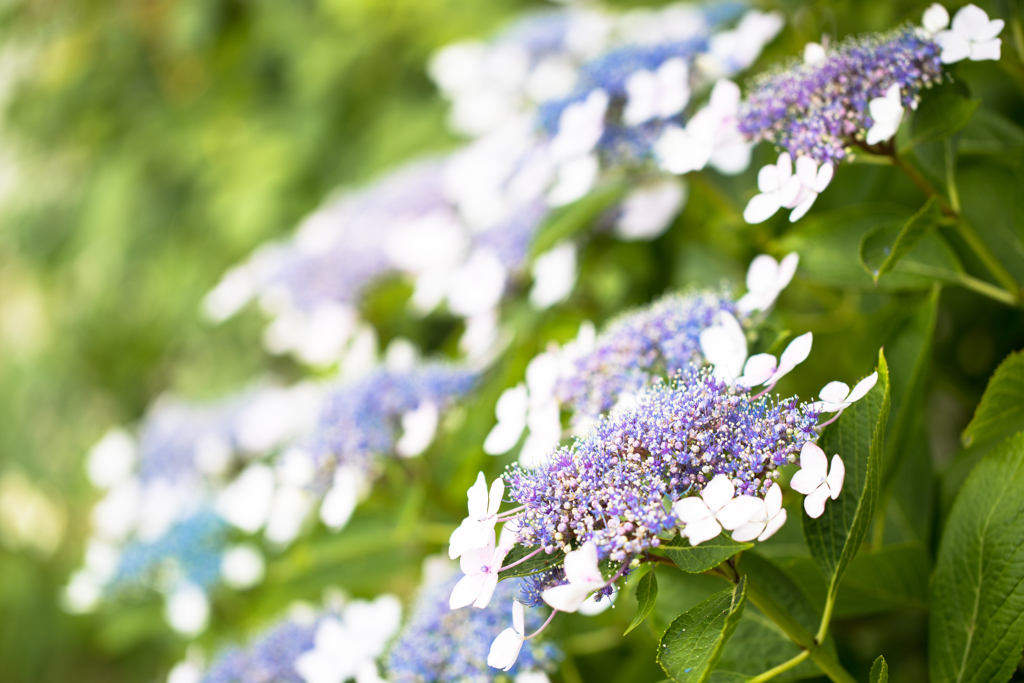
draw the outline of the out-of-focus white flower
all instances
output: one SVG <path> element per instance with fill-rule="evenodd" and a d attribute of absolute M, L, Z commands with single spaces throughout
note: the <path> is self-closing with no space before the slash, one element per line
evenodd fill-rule
<path fill-rule="evenodd" d="M 348 346 L 341 364 L 341 375 L 347 379 L 353 379 L 363 376 L 375 368 L 377 364 L 378 344 L 378 337 L 375 329 L 370 324 L 362 324 Z"/>
<path fill-rule="evenodd" d="M 600 168 L 597 156 L 593 154 L 586 154 L 575 158 L 561 164 L 558 169 L 556 182 L 547 195 L 547 201 L 552 206 L 560 206 L 571 203 L 585 196 L 593 187 L 598 177 Z"/>
<path fill-rule="evenodd" d="M 278 487 L 274 495 L 273 500 L 267 520 L 265 535 L 268 540 L 273 543 L 283 545 L 289 544 L 296 538 L 300 531 L 303 523 L 312 509 L 314 502 L 309 492 L 302 488 L 284 485 Z"/>
<path fill-rule="evenodd" d="M 872 145 L 889 140 L 895 135 L 902 121 L 904 110 L 898 83 L 893 83 L 886 91 L 884 96 L 870 100 L 868 104 L 873 123 L 867 133 L 866 140 L 867 144 Z"/>
<path fill-rule="evenodd" d="M 179 586 L 168 596 L 164 613 L 167 623 L 176 631 L 184 636 L 193 637 L 203 632 L 208 624 L 210 607 L 207 595 L 199 586 L 186 582 Z"/>
<path fill-rule="evenodd" d="M 530 304 L 539 309 L 545 309 L 567 298 L 575 285 L 577 277 L 576 246 L 570 242 L 562 242 L 538 257 L 531 268 L 534 280 L 529 296 Z"/>
<path fill-rule="evenodd" d="M 217 496 L 215 502 L 215 510 L 227 522 L 247 533 L 255 533 L 265 524 L 269 516 L 274 494 L 274 472 L 265 464 L 254 464 L 247 467 L 236 480 L 226 486 Z"/>
<path fill-rule="evenodd" d="M 388 370 L 395 372 L 402 372 L 410 370 L 414 367 L 420 356 L 419 348 L 411 341 L 403 337 L 395 337 L 388 344 L 384 353 L 384 363 Z"/>
<path fill-rule="evenodd" d="M 388 641 L 397 629 L 401 618 L 401 605 L 394 596 L 384 595 L 371 602 L 361 600 L 353 601 L 346 606 L 341 617 L 326 617 L 320 622 L 314 635 L 314 647 L 300 655 L 295 662 L 295 669 L 306 683 L 341 683 L 354 677 L 359 681 L 374 680 L 369 676 L 377 674 L 374 661 L 383 651 Z"/>
<path fill-rule="evenodd" d="M 202 311 L 205 317 L 212 322 L 219 323 L 231 317 L 251 300 L 255 296 L 257 289 L 257 280 L 250 264 L 244 264 L 228 271 L 214 288 L 204 298 L 202 302 Z"/>
<path fill-rule="evenodd" d="M 818 195 L 825 190 L 830 183 L 834 173 L 834 168 L 831 162 L 824 162 L 819 169 L 817 163 L 809 157 L 802 156 L 797 159 L 796 166 L 796 177 L 800 182 L 800 189 L 797 195 L 785 208 L 793 208 L 789 218 L 791 223 L 795 222 L 804 216 L 815 202 Z"/>
<path fill-rule="evenodd" d="M 437 405 L 430 401 L 424 401 L 415 409 L 407 412 L 401 416 L 402 435 L 396 443 L 395 448 L 397 454 L 403 457 L 412 457 L 422 454 L 431 444 L 436 433 L 439 419 L 439 411 Z"/>
<path fill-rule="evenodd" d="M 460 316 L 469 316 L 491 310 L 499 303 L 505 288 L 507 271 L 499 257 L 492 249 L 482 247 L 474 250 L 463 265 L 452 274 L 447 287 L 448 306 L 451 312 Z"/>
<path fill-rule="evenodd" d="M 87 475 L 96 488 L 109 489 L 125 481 L 131 475 L 136 459 L 136 446 L 133 438 L 124 430 L 120 428 L 111 428 L 104 435 L 90 450 L 87 458 Z"/>
<path fill-rule="evenodd" d="M 748 314 L 758 311 L 767 311 L 773 306 L 780 293 L 789 283 L 794 275 L 799 262 L 799 255 L 793 251 L 778 262 L 771 255 L 763 254 L 755 257 L 748 268 L 745 282 L 748 291 L 737 301 L 737 308 L 741 313 Z"/>
<path fill-rule="evenodd" d="M 113 541 L 123 540 L 137 525 L 141 503 L 141 489 L 137 480 L 129 479 L 110 490 L 105 497 L 94 506 L 92 513 L 92 521 L 97 534 L 102 538 Z"/>
<path fill-rule="evenodd" d="M 239 446 L 245 451 L 252 453 L 266 453 L 309 431 L 314 427 L 322 398 L 322 389 L 310 382 L 303 382 L 287 388 L 271 387 L 260 391 L 252 402 L 238 416 L 236 430 Z"/>
<path fill-rule="evenodd" d="M 699 338 L 701 351 L 708 363 L 713 366 L 716 377 L 731 383 L 735 381 L 742 373 L 747 354 L 746 337 L 738 320 L 730 313 L 723 311 L 720 316 L 718 325 L 711 326 L 701 331 Z"/>
<path fill-rule="evenodd" d="M 332 486 L 323 499 L 320 510 L 320 519 L 329 528 L 335 531 L 339 530 L 347 524 L 358 502 L 362 492 L 366 485 L 365 477 L 361 471 L 351 466 L 341 466 L 335 472 Z"/>
<path fill-rule="evenodd" d="M 564 562 L 565 577 L 569 583 L 545 589 L 541 595 L 542 599 L 555 610 L 566 612 L 576 612 L 583 604 L 591 593 L 602 588 L 607 584 L 598 567 L 597 546 L 589 540 L 578 549 L 567 553 Z"/>
<path fill-rule="evenodd" d="M 837 499 L 841 492 L 845 476 L 845 466 L 840 456 L 836 454 L 832 457 L 831 471 L 829 471 L 827 457 L 823 450 L 814 443 L 806 443 L 802 448 L 800 458 L 801 469 L 793 476 L 790 485 L 794 490 L 805 495 L 804 506 L 806 513 L 814 519 L 822 515 L 828 498 Z"/>
<path fill-rule="evenodd" d="M 496 404 L 495 412 L 497 419 L 497 423 L 486 438 L 483 447 L 484 451 L 491 455 L 500 455 L 507 452 L 513 448 L 519 440 L 526 426 L 529 398 L 526 384 L 520 384 L 504 391 Z"/>
<path fill-rule="evenodd" d="M 229 587 L 239 590 L 244 590 L 252 587 L 262 582 L 265 574 L 265 561 L 261 552 L 251 544 L 239 544 L 228 549 L 221 558 L 221 576 Z"/>
<path fill-rule="evenodd" d="M 953 18 L 951 29 L 938 31 L 934 37 L 935 42 L 942 48 L 940 58 L 943 63 L 954 63 L 968 58 L 972 61 L 999 60 L 1001 52 L 1001 40 L 997 37 L 1005 25 L 1002 19 L 990 20 L 986 12 L 973 4 L 968 4 L 960 9 Z"/>
<path fill-rule="evenodd" d="M 930 35 L 934 35 L 949 26 L 950 20 L 949 13 L 943 5 L 936 3 L 932 3 L 925 11 L 922 18 L 922 25 L 925 31 Z"/>
<path fill-rule="evenodd" d="M 213 433 L 209 433 L 201 436 L 196 442 L 193 458 L 194 463 L 198 471 L 211 476 L 220 476 L 225 474 L 232 462 L 233 450 L 230 442 L 221 435 Z"/>
<path fill-rule="evenodd" d="M 561 113 L 557 133 L 550 143 L 550 152 L 553 159 L 559 162 L 576 158 L 589 154 L 597 144 L 604 132 L 604 119 L 609 102 L 609 98 L 606 92 L 600 89 L 594 89 L 584 100 L 568 105 Z"/>
<path fill-rule="evenodd" d="M 761 168 L 758 174 L 758 188 L 761 192 L 751 199 L 745 209 L 743 215 L 745 221 L 754 224 L 763 222 L 772 216 L 782 207 L 792 205 L 799 194 L 801 189 L 800 179 L 793 175 L 792 159 L 788 153 L 782 153 L 775 164 L 769 164 Z"/>
<path fill-rule="evenodd" d="M 198 662 L 186 660 L 177 663 L 170 671 L 166 683 L 200 683 L 202 679 L 202 667 Z"/>
<path fill-rule="evenodd" d="M 83 569 L 75 572 L 61 594 L 61 606 L 67 612 L 73 614 L 82 614 L 90 612 L 97 606 L 102 596 L 103 585 L 89 570 Z"/>
<path fill-rule="evenodd" d="M 777 483 L 770 487 L 763 500 L 756 498 L 759 503 L 756 511 L 749 521 L 733 531 L 732 538 L 738 542 L 746 542 L 755 539 L 762 542 L 774 535 L 784 524 L 787 518 L 787 512 L 782 506 L 782 491 Z"/>
<path fill-rule="evenodd" d="M 632 191 L 623 202 L 622 210 L 615 227 L 615 235 L 621 239 L 630 241 L 654 239 L 664 233 L 685 204 L 687 196 L 687 186 L 678 179 L 664 178 L 652 184 L 640 187 Z"/>
<path fill-rule="evenodd" d="M 826 62 L 827 56 L 825 48 L 822 44 L 814 42 L 810 42 L 805 45 L 803 56 L 803 60 L 805 64 L 818 66 Z"/>
<path fill-rule="evenodd" d="M 653 72 L 646 70 L 639 70 L 630 75 L 625 82 L 627 101 L 623 114 L 623 120 L 626 125 L 633 126 L 645 123 L 653 119 L 665 119 L 680 113 L 690 100 L 689 71 L 688 65 L 682 58 L 673 58 L 667 60 Z"/>
<path fill-rule="evenodd" d="M 494 529 L 504 493 L 505 485 L 501 477 L 496 478 L 488 489 L 484 475 L 481 471 L 477 479 L 467 492 L 469 514 L 450 536 L 449 558 L 455 559 L 471 549 L 483 547 L 491 539 L 493 544 Z"/>
<path fill-rule="evenodd" d="M 353 305 L 325 302 L 316 306 L 299 324 L 295 340 L 291 349 L 300 360 L 309 365 L 316 366 L 326 366 L 337 362 L 343 355 L 346 345 L 359 328 L 359 315 Z"/>
<path fill-rule="evenodd" d="M 697 61 L 699 68 L 711 78 L 727 76 L 749 68 L 760 55 L 765 46 L 772 41 L 782 28 L 785 22 L 781 12 L 762 12 L 758 10 L 748 10 L 734 30 L 718 32 L 710 37 L 707 52 L 698 56 Z"/>

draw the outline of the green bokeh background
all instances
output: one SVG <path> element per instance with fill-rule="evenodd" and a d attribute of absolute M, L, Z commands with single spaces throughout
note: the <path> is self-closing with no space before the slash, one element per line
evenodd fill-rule
<path fill-rule="evenodd" d="M 191 398 L 216 397 L 268 372 L 287 380 L 301 375 L 297 365 L 264 355 L 258 343 L 262 320 L 253 310 L 216 329 L 201 322 L 198 302 L 226 269 L 268 238 L 285 235 L 336 187 L 362 183 L 414 155 L 450 149 L 458 142 L 445 128 L 446 107 L 424 73 L 430 52 L 455 39 L 487 35 L 520 11 L 552 6 L 512 0 L 15 0 L 0 7 L 0 90 L 4 96 L 0 156 L 0 476 L 19 471 L 63 509 L 68 523 L 60 547 L 47 556 L 0 537 L 0 681 L 158 681 L 185 648 L 162 624 L 156 600 L 75 618 L 60 611 L 57 593 L 81 558 L 94 493 L 83 475 L 82 456 L 110 425 L 136 421 L 153 398 L 168 390 Z M 737 179 L 695 179 L 690 204 L 672 231 L 653 245 L 596 240 L 587 248 L 578 292 L 565 308 L 520 321 L 537 331 L 503 368 L 510 381 L 547 338 L 567 338 L 584 316 L 600 321 L 625 306 L 642 303 L 668 287 L 742 280 L 743 265 L 790 227 L 782 220 L 745 227 L 736 213 L 756 185 L 751 171 Z M 371 594 L 380 588 L 371 578 L 382 563 L 410 567 L 386 587 L 409 591 L 419 557 L 446 535 L 394 536 L 370 556 L 362 552 L 414 499 L 453 518 L 457 511 L 397 471 L 381 488 L 358 523 L 340 537 L 304 544 L 272 568 L 271 581 L 253 597 L 225 596 L 218 602 L 216 624 L 205 644 L 252 629 L 295 596 L 313 600 L 328 583 Z M 957 429 L 966 423 L 992 369 L 1009 350 L 1021 347 L 1021 317 L 960 290 L 943 292 L 927 416 L 932 458 L 943 468 L 957 453 Z M 817 354 L 784 388 L 810 396 L 824 374 L 850 378 L 867 373 L 890 320 L 921 302 L 918 295 L 829 291 L 796 285 L 787 295 L 792 329 L 815 329 Z M 887 28 L 918 18 L 926 3 L 883 0 L 762 3 L 785 11 L 788 26 L 752 71 L 799 51 L 807 40 Z M 924 664 L 923 611 L 909 609 L 894 616 L 864 617 L 837 626 L 848 638 L 844 658 L 861 667 L 882 649 L 913 680 Z M 1024 103 L 1008 72 L 963 65 L 977 97 L 1019 124 L 1024 122 Z M 638 680 L 653 667 L 653 640 L 639 634 L 610 656 L 619 680 Z M 853 203 L 883 182 L 882 169 L 855 168 L 841 187 L 822 196 L 817 211 Z M 482 464 L 477 444 L 448 444 L 474 460 L 440 459 L 455 490 Z M 486 435 L 500 382 L 470 412 L 464 434 Z M 367 304 L 386 337 L 397 306 L 384 290 Z M 885 197 L 915 210 L 922 199 L 907 182 L 884 189 Z M 575 663 L 583 680 L 600 680 L 607 663 L 598 655 Z M 578 651 L 600 651 L 609 634 L 597 629 Z M 982 4 L 1002 17 L 1014 7 Z M 1004 62 L 1015 58 L 1004 40 Z"/>

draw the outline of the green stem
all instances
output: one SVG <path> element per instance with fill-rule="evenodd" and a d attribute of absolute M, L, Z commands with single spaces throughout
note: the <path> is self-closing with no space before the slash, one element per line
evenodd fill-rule
<path fill-rule="evenodd" d="M 908 272 L 915 273 L 947 282 L 951 284 L 962 286 L 1006 305 L 1013 306 L 1018 305 L 1018 300 L 1009 292 L 1001 288 L 967 274 L 907 261 L 902 261 L 901 266 Z"/>
<path fill-rule="evenodd" d="M 947 138 L 944 143 L 945 151 L 945 161 L 947 181 L 947 186 L 951 208 L 959 215 L 961 211 L 960 202 L 955 177 L 955 158 L 952 139 Z"/>
<path fill-rule="evenodd" d="M 757 676 L 747 679 L 746 683 L 763 683 L 786 671 L 795 667 L 808 658 L 810 654 L 806 649 L 794 657 L 779 665 Z"/>
<path fill-rule="evenodd" d="M 836 591 L 830 586 L 818 632 L 815 637 L 816 643 L 823 643 L 826 637 L 832 614 L 835 604 L 835 595 Z"/>

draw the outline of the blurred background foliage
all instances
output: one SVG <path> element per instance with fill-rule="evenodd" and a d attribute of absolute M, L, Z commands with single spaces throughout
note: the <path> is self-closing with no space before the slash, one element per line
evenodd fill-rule
<path fill-rule="evenodd" d="M 163 626 L 156 601 L 112 614 L 72 617 L 61 612 L 56 595 L 79 560 L 94 493 L 82 475 L 82 455 L 109 425 L 135 421 L 153 398 L 168 390 L 193 398 L 218 396 L 268 372 L 289 380 L 301 372 L 287 360 L 265 356 L 259 347 L 260 316 L 252 311 L 217 329 L 201 322 L 198 301 L 227 268 L 268 238 L 284 235 L 339 186 L 360 184 L 413 155 L 450 149 L 458 142 L 445 129 L 446 109 L 424 72 L 431 51 L 455 39 L 487 35 L 519 12 L 551 5 L 517 0 L 10 0 L 0 10 L 0 88 L 4 101 L 0 148 L 0 498 L 22 510 L 40 495 L 56 510 L 49 538 L 27 538 L 0 501 L 0 674 L 3 681 L 157 681 L 185 646 Z M 584 317 L 600 322 L 625 307 L 647 301 L 668 288 L 741 281 L 745 265 L 758 250 L 778 251 L 791 227 L 783 218 L 748 227 L 739 214 L 755 185 L 752 171 L 737 178 L 691 175 L 691 200 L 673 229 L 653 243 L 624 244 L 598 235 L 582 256 L 581 280 L 570 302 L 544 314 L 516 312 L 517 345 L 474 405 L 454 416 L 426 466 L 439 469 L 432 479 L 460 492 L 486 460 L 479 447 L 493 421 L 493 403 L 547 339 L 566 340 Z M 447 537 L 447 529 L 412 528 L 423 507 L 446 506 L 411 473 L 396 467 L 345 534 L 301 545 L 271 567 L 267 584 L 249 596 L 223 596 L 209 643 L 267 618 L 294 597 L 316 598 L 324 585 L 338 584 L 358 593 L 376 593 L 375 568 L 404 562 L 411 568 L 389 588 L 412 589 L 417 558 Z M 963 290 L 945 289 L 941 295 L 926 412 L 911 442 L 916 454 L 897 489 L 924 496 L 908 505 L 919 514 L 905 525 L 933 549 L 931 465 L 944 469 L 959 451 L 959 437 L 995 365 L 1024 338 L 1021 315 Z M 809 396 L 819 389 L 819 377 L 860 377 L 871 369 L 879 345 L 890 343 L 927 299 L 927 290 L 891 291 L 823 283 L 799 278 L 784 296 L 777 329 L 814 330 L 817 352 L 780 388 Z M 926 3 L 888 0 L 798 1 L 759 3 L 785 12 L 788 26 L 751 72 L 798 52 L 806 41 L 892 27 L 919 16 Z M 639 628 L 618 649 L 606 649 L 621 629 L 610 615 L 593 624 L 564 619 L 564 633 L 576 626 L 564 680 L 632 680 L 655 674 L 652 635 Z M 858 613 L 836 626 L 855 650 L 840 653 L 858 670 L 884 647 L 896 680 L 923 680 L 924 616 L 917 604 L 893 617 Z M 923 197 L 890 169 L 850 165 L 820 200 L 815 215 L 878 196 L 914 212 Z M 1024 123 L 1024 107 L 1015 70 L 1021 61 L 1005 40 L 1003 71 L 960 65 L 974 95 L 1015 123 Z M 717 587 L 672 586 L 667 580 L 655 617 L 659 627 Z M 369 298 L 367 313 L 388 340 L 406 294 L 381 290 Z M 1000 153 L 1015 166 L 1024 134 L 1004 121 Z M 1015 4 L 982 4 L 1001 17 L 1020 10 Z M 458 510 L 441 509 L 436 515 L 455 521 Z M 752 170 L 771 156 L 765 148 Z"/>

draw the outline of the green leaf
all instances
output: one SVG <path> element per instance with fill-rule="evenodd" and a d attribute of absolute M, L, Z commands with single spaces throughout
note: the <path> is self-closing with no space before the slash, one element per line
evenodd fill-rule
<path fill-rule="evenodd" d="M 962 442 L 966 448 L 975 443 L 1024 429 L 1024 352 L 1016 352 L 1010 354 L 999 366 L 993 374 L 972 419 L 962 434 Z"/>
<path fill-rule="evenodd" d="M 804 630 L 810 634 L 814 634 L 820 624 L 821 612 L 812 605 L 807 596 L 798 586 L 789 573 L 769 559 L 755 552 L 744 554 L 739 564 L 739 571 L 749 579 L 750 583 L 757 586 L 767 597 L 784 610 L 785 616 L 792 620 L 792 624 Z"/>
<path fill-rule="evenodd" d="M 1024 433 L 1019 433 L 985 456 L 975 468 L 958 494 L 943 534 L 930 591 L 929 642 L 929 670 L 931 683 L 1003 683 L 1009 680 L 1020 659 L 1024 640 L 1024 479 Z"/>
<path fill-rule="evenodd" d="M 661 546 L 665 553 L 682 571 L 690 573 L 699 573 L 712 569 L 731 557 L 744 550 L 753 547 L 753 543 L 737 543 L 723 534 L 697 546 L 691 546 L 688 540 L 680 536 Z"/>
<path fill-rule="evenodd" d="M 826 577 L 829 601 L 834 598 L 844 572 L 858 552 L 868 529 L 877 501 L 885 431 L 889 409 L 890 395 L 888 372 L 884 354 L 879 351 L 878 382 L 868 395 L 845 410 L 839 419 L 825 431 L 819 443 L 830 459 L 833 454 L 839 454 L 845 465 L 845 481 L 840 497 L 828 502 L 821 517 L 813 519 L 806 515 L 802 517 L 805 537 L 812 556 Z"/>
<path fill-rule="evenodd" d="M 1016 171 L 1012 166 L 995 163 L 989 158 L 961 159 L 957 168 L 956 181 L 961 202 L 963 216 L 995 257 L 1018 283 L 1024 282 L 1024 235 L 1019 231 L 1016 219 L 1015 207 L 1018 182 Z M 1017 162 L 1016 156 L 1009 163 Z"/>
<path fill-rule="evenodd" d="M 862 265 L 877 285 L 879 278 L 891 272 L 899 261 L 913 250 L 932 229 L 937 226 L 942 216 L 937 197 L 931 197 L 919 211 L 908 219 L 897 232 L 894 225 L 886 223 L 865 234 L 861 241 L 859 253 Z"/>
<path fill-rule="evenodd" d="M 876 204 L 855 206 L 812 215 L 800 221 L 798 228 L 781 239 L 777 247 L 780 252 L 797 251 L 800 255 L 800 273 L 805 280 L 831 287 L 856 287 L 869 290 L 900 291 L 931 288 L 935 281 L 957 281 L 963 268 L 957 256 L 937 231 L 926 233 L 919 243 L 898 261 L 887 276 L 876 283 L 861 264 L 859 256 L 862 241 L 867 233 L 887 228 L 895 237 L 911 217 L 910 212 L 900 207 Z"/>
<path fill-rule="evenodd" d="M 869 683 L 888 683 L 888 666 L 883 656 L 880 655 L 874 662 L 869 673 Z"/>
<path fill-rule="evenodd" d="M 656 604 L 658 589 L 657 581 L 654 569 L 653 568 L 639 579 L 636 590 L 636 595 L 638 603 L 637 612 L 633 620 L 623 635 L 627 634 L 642 623 L 651 612 Z"/>
<path fill-rule="evenodd" d="M 625 192 L 626 186 L 622 183 L 614 183 L 597 189 L 579 200 L 553 211 L 538 229 L 530 248 L 531 257 L 535 257 L 543 253 L 562 241 L 592 226 L 602 213 L 619 200 Z"/>
<path fill-rule="evenodd" d="M 746 610 L 732 637 L 725 647 L 717 668 L 711 678 L 712 683 L 724 683 L 728 681 L 743 681 L 769 670 L 793 658 L 801 652 L 801 648 L 792 642 L 779 627 L 763 615 L 753 610 Z M 808 660 L 772 679 L 779 682 L 799 680 L 821 676 L 821 671 L 812 661 Z"/>
<path fill-rule="evenodd" d="M 500 580 L 529 576 L 562 565 L 564 561 L 564 553 L 558 552 L 548 556 L 543 550 L 532 558 L 510 569 L 502 569 L 499 575 Z M 503 565 L 510 565 L 520 560 L 536 550 L 536 548 L 529 548 L 516 544 L 506 557 Z"/>
<path fill-rule="evenodd" d="M 742 578 L 735 587 L 717 593 L 675 619 L 662 637 L 658 649 L 657 661 L 675 683 L 703 683 L 709 680 L 712 671 L 722 655 L 723 649 L 735 630 L 743 612 L 745 597 L 745 582 Z"/>
<path fill-rule="evenodd" d="M 973 114 L 980 104 L 980 100 L 973 100 L 954 92 L 947 91 L 932 97 L 926 97 L 921 103 L 913 118 L 914 139 L 907 146 L 911 146 L 924 142 L 938 141 L 948 138 L 964 129 L 970 121 Z"/>

